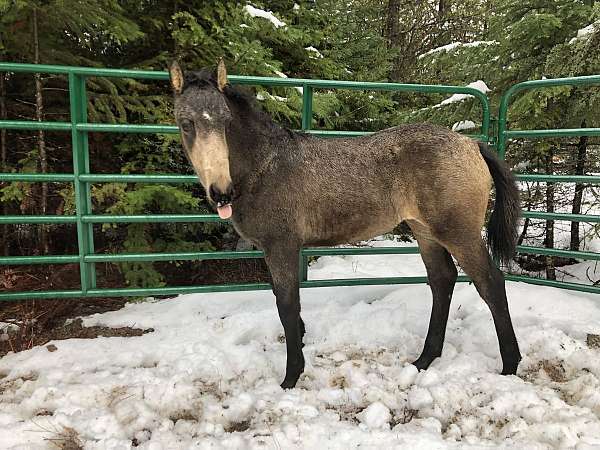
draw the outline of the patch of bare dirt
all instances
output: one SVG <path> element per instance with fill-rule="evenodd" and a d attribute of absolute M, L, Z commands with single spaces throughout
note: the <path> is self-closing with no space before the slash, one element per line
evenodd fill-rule
<path fill-rule="evenodd" d="M 77 432 L 73 428 L 67 427 L 63 427 L 61 431 L 54 432 L 52 437 L 45 439 L 50 443 L 52 447 L 62 450 L 83 450 L 83 444 Z"/>
<path fill-rule="evenodd" d="M 233 422 L 228 425 L 224 428 L 225 433 L 242 432 L 247 431 L 250 427 L 251 423 L 250 420 L 243 420 L 245 421 L 237 422 Z"/>
<path fill-rule="evenodd" d="M 551 381 L 561 383 L 568 381 L 565 368 L 562 361 L 554 360 L 540 360 L 538 363 L 524 371 L 521 377 L 527 381 L 533 381 L 542 370 L 545 373 Z"/>
<path fill-rule="evenodd" d="M 587 338 L 586 341 L 589 348 L 600 349 L 600 335 L 591 334 L 587 334 Z"/>
<path fill-rule="evenodd" d="M 43 330 L 39 333 L 32 332 L 31 336 L 27 333 L 23 333 L 22 329 L 35 328 L 26 324 L 19 326 L 15 329 L 8 330 L 6 336 L 0 343 L 0 357 L 11 351 L 15 352 L 22 351 L 37 345 L 43 345 L 50 341 L 57 340 L 63 340 L 72 338 L 89 339 L 100 337 L 123 337 L 140 336 L 146 333 L 154 331 L 152 328 L 142 329 L 127 327 L 114 328 L 101 326 L 84 327 L 82 319 L 78 318 L 70 323 L 50 328 Z M 51 344 L 46 347 L 49 352 L 57 351 L 56 345 Z"/>

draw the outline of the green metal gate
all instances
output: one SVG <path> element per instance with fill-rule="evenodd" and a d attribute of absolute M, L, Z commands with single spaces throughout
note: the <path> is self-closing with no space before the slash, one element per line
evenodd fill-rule
<path fill-rule="evenodd" d="M 514 94 L 526 90 L 568 85 L 577 86 L 587 86 L 600 84 L 600 75 L 567 78 L 532 80 L 519 83 L 510 87 L 502 96 L 499 110 L 498 124 L 497 150 L 500 157 L 505 157 L 507 143 L 510 138 L 518 139 L 527 137 L 538 139 L 553 137 L 592 136 L 600 136 L 600 128 L 553 129 L 537 130 L 507 130 L 507 118 L 510 101 Z M 547 182 L 600 184 L 600 176 L 585 176 L 542 174 L 518 174 L 517 178 L 521 181 L 534 181 Z M 506 280 L 519 281 L 586 292 L 600 293 L 600 286 L 550 280 L 510 274 L 506 274 Z M 519 246 L 517 251 L 524 253 L 575 258 L 585 260 L 600 260 L 600 253 L 552 249 L 524 246 Z M 593 215 L 523 211 L 521 216 L 536 219 L 548 219 L 596 223 L 600 223 L 600 216 Z"/>
<path fill-rule="evenodd" d="M 196 176 L 180 175 L 146 175 L 90 174 L 88 143 L 88 132 L 127 133 L 178 133 L 177 127 L 169 125 L 87 123 L 86 77 L 115 77 L 151 80 L 167 80 L 169 75 L 165 72 L 4 63 L 0 63 L 0 71 L 7 72 L 58 74 L 68 76 L 70 99 L 70 122 L 0 121 L 0 128 L 19 130 L 47 130 L 72 132 L 73 173 L 53 174 L 0 174 L 0 181 L 45 182 L 73 182 L 75 192 L 76 214 L 67 216 L 0 216 L 0 224 L 52 224 L 73 223 L 77 225 L 78 254 L 10 257 L 0 256 L 0 265 L 78 263 L 80 268 L 80 289 L 0 293 L 0 300 L 13 300 L 39 298 L 53 298 L 168 295 L 197 292 L 215 292 L 245 290 L 270 289 L 270 284 L 261 283 L 149 288 L 119 288 L 103 289 L 96 286 L 95 263 L 105 262 L 193 260 L 263 258 L 261 251 L 182 252 L 176 253 L 118 254 L 95 253 L 94 247 L 93 224 L 104 223 L 219 222 L 220 218 L 213 214 L 171 215 L 97 215 L 93 213 L 90 192 L 91 185 L 95 183 L 135 182 L 142 183 L 192 183 L 197 181 Z M 323 136 L 358 136 L 363 132 L 316 130 L 312 129 L 312 101 L 314 89 L 335 89 L 380 90 L 473 95 L 482 105 L 481 133 L 471 137 L 487 142 L 495 142 L 494 136 L 490 136 L 490 110 L 488 97 L 476 89 L 459 86 L 402 84 L 239 76 L 230 76 L 229 80 L 234 84 L 297 87 L 303 87 L 302 129 L 306 132 Z M 330 255 L 418 254 L 418 247 L 397 248 L 308 248 L 301 251 L 301 287 L 309 287 L 427 283 L 425 276 L 315 280 L 307 280 L 307 258 L 311 256 Z M 522 83 L 512 87 L 503 98 L 499 114 L 498 149 L 503 156 L 507 138 L 524 136 L 589 135 L 600 135 L 600 129 L 506 131 L 506 115 L 510 96 L 518 90 L 555 84 L 587 84 L 600 83 L 600 76 L 555 80 L 545 80 Z M 538 279 L 507 274 L 508 279 L 590 292 L 600 292 L 600 287 Z M 521 252 L 576 257 L 582 259 L 600 259 L 600 254 L 527 247 L 519 247 Z M 599 183 L 598 177 L 521 175 L 522 180 L 535 178 L 541 181 L 553 181 Z M 527 213 L 530 217 L 585 221 L 600 222 L 600 216 L 577 216 L 565 214 Z M 459 277 L 459 281 L 468 281 L 467 277 Z"/>

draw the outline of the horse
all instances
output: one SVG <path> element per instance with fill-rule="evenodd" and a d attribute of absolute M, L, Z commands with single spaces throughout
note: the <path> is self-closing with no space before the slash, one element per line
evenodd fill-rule
<path fill-rule="evenodd" d="M 221 59 L 217 66 L 184 73 L 177 61 L 169 67 L 170 82 L 174 95 L 174 113 L 184 151 L 206 192 L 208 201 L 223 219 L 229 219 L 240 236 L 262 250 L 270 273 L 279 316 L 284 330 L 287 356 L 285 377 L 280 387 L 293 389 L 304 369 L 303 340 L 305 326 L 301 316 L 299 286 L 299 253 L 303 246 L 329 246 L 369 239 L 387 232 L 402 222 L 406 222 L 416 238 L 426 270 L 433 300 L 428 330 L 422 353 L 413 364 L 424 371 L 442 352 L 451 299 L 457 276 L 453 257 L 472 281 L 493 315 L 503 367 L 502 374 L 515 374 L 521 358 L 508 307 L 504 278 L 495 261 L 508 262 L 515 252 L 519 211 L 519 192 L 510 170 L 486 145 L 441 126 L 426 123 L 401 125 L 365 136 L 350 138 L 323 138 L 281 127 L 259 109 L 249 93 L 228 83 L 226 66 Z M 493 180 L 496 196 L 485 239 L 482 235 Z"/>

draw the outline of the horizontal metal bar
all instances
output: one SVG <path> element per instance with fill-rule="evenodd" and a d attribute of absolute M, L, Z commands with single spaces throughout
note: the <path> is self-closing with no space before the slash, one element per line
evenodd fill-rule
<path fill-rule="evenodd" d="M 327 130 L 312 129 L 308 130 L 299 130 L 297 131 L 317 136 L 330 138 L 341 137 L 358 137 L 366 135 L 371 135 L 377 132 L 367 131 L 349 131 Z M 476 140 L 487 141 L 487 136 L 480 134 L 465 134 L 465 136 L 470 137 Z"/>
<path fill-rule="evenodd" d="M 0 129 L 25 130 L 37 130 L 60 131 L 71 131 L 72 127 L 71 123 L 65 122 L 32 121 L 3 120 L 0 120 Z"/>
<path fill-rule="evenodd" d="M 115 183 L 119 182 L 128 183 L 195 183 L 199 182 L 196 175 L 158 174 L 84 174 L 79 176 L 80 181 L 92 183 Z M 600 184 L 600 176 L 592 175 L 557 175 L 535 174 L 514 174 L 519 181 L 535 181 L 546 182 L 544 181 L 572 183 Z M 30 182 L 71 182 L 76 177 L 72 174 L 61 174 L 51 173 L 47 174 L 37 173 L 0 173 L 0 181 L 13 182 L 13 181 Z"/>
<path fill-rule="evenodd" d="M 157 174 L 84 174 L 79 176 L 80 181 L 92 183 L 115 183 L 119 182 L 128 183 L 198 183 L 197 175 Z M 600 184 L 600 176 L 592 175 L 557 175 L 535 174 L 514 174 L 519 181 L 538 181 L 543 182 L 547 181 L 554 182 L 575 183 Z M 30 182 L 71 182 L 75 178 L 73 174 L 61 174 L 51 173 L 47 174 L 37 173 L 33 174 L 27 173 L 0 173 L 0 181 L 13 182 L 13 181 Z"/>
<path fill-rule="evenodd" d="M 156 253 L 132 254 L 99 254 L 89 255 L 84 257 L 84 262 L 112 262 L 135 261 L 163 261 L 186 260 L 206 260 L 229 259 L 250 259 L 263 258 L 265 254 L 261 251 L 215 251 L 211 252 L 188 252 Z"/>
<path fill-rule="evenodd" d="M 71 66 L 32 64 L 11 63 L 5 62 L 0 64 L 0 72 L 31 73 L 62 74 L 67 75 L 71 73 L 78 75 L 87 76 L 130 78 L 139 79 L 164 80 L 168 80 L 169 76 L 167 72 L 156 71 L 118 69 L 96 68 Z"/>
<path fill-rule="evenodd" d="M 437 93 L 462 93 L 472 95 L 479 98 L 485 97 L 485 94 L 474 88 L 461 86 L 391 83 L 385 82 L 366 82 L 334 80 L 305 79 L 270 77 L 242 76 L 230 75 L 227 79 L 234 84 L 245 85 L 263 85 L 276 86 L 299 87 L 306 85 L 314 88 L 329 89 L 373 90 L 403 91 Z"/>
<path fill-rule="evenodd" d="M 54 216 L 28 215 L 7 215 L 5 216 L 0 216 L 0 224 L 52 224 L 77 223 L 77 216 L 64 216 L 58 215 Z"/>
<path fill-rule="evenodd" d="M 408 284 L 414 284 L 427 283 L 428 281 L 427 276 L 408 276 L 406 277 L 393 277 L 371 278 L 326 279 L 320 280 L 309 280 L 300 283 L 301 288 L 326 287 L 345 286 L 358 286 L 381 285 Z M 467 276 L 459 276 L 457 280 L 458 282 L 470 281 Z"/>
<path fill-rule="evenodd" d="M 182 260 L 198 260 L 231 259 L 264 258 L 264 253 L 261 251 L 217 251 L 213 252 L 184 252 L 162 253 L 120 254 L 95 254 L 84 257 L 84 262 L 110 262 L 133 261 L 159 261 Z M 335 248 L 310 248 L 301 250 L 304 256 L 359 255 L 400 254 L 419 254 L 419 247 L 392 247 L 339 248 Z"/>
<path fill-rule="evenodd" d="M 419 254 L 419 247 L 335 247 L 333 248 L 307 248 L 302 250 L 303 255 L 307 257 L 314 256 L 352 255 L 369 255 L 392 254 Z"/>
<path fill-rule="evenodd" d="M 151 134 L 155 133 L 168 134 L 178 134 L 179 130 L 177 126 L 173 125 L 151 124 L 114 124 L 92 123 L 80 123 L 75 126 L 78 131 L 99 132 L 124 133 L 144 133 Z"/>
<path fill-rule="evenodd" d="M 600 216 L 596 215 L 575 214 L 565 213 L 553 213 L 534 211 L 522 211 L 522 217 L 527 217 L 536 219 L 553 220 L 573 221 L 591 223 L 600 223 Z"/>
<path fill-rule="evenodd" d="M 235 259 L 256 259 L 264 257 L 264 253 L 260 251 L 217 251 L 213 252 L 182 252 L 160 253 L 124 254 L 97 254 L 85 256 L 84 262 L 94 263 L 101 262 L 146 261 L 202 260 Z M 419 254 L 419 247 L 384 247 L 380 248 L 312 248 L 303 250 L 303 256 L 366 255 L 397 254 Z M 8 256 L 0 257 L 0 265 L 52 264 L 77 263 L 80 257 L 76 255 L 48 255 L 46 256 Z M 547 255 L 575 258 L 585 260 L 600 260 L 600 253 L 543 248 L 527 246 L 519 246 L 517 250 L 521 253 Z"/>
<path fill-rule="evenodd" d="M 221 219 L 218 215 L 214 214 L 149 214 L 145 215 L 86 215 L 82 216 L 82 222 L 87 223 L 147 223 L 186 222 L 222 222 L 224 223 L 230 221 L 227 219 Z"/>
<path fill-rule="evenodd" d="M 318 136 L 331 138 L 336 137 L 357 137 L 367 135 L 374 134 L 374 132 L 359 131 L 348 131 L 326 130 L 318 130 L 310 129 L 308 130 L 297 130 L 300 132 L 304 133 Z"/>
<path fill-rule="evenodd" d="M 305 85 L 317 88 L 326 88 L 374 90 L 409 91 L 416 92 L 461 93 L 472 95 L 476 97 L 486 97 L 481 91 L 470 87 L 458 86 L 389 83 L 385 82 L 368 82 L 288 78 L 229 75 L 228 79 L 232 84 L 249 85 L 259 85 L 301 87 Z M 2 62 L 0 66 L 0 71 L 7 72 L 26 73 L 74 74 L 88 77 L 92 76 L 101 77 L 112 77 L 159 80 L 169 80 L 169 74 L 165 71 L 154 71 L 121 69 L 99 68 L 52 65 L 46 65 L 11 63 Z"/>
<path fill-rule="evenodd" d="M 559 78 L 555 78 L 524 81 L 511 86 L 508 91 L 511 95 L 520 90 L 541 88 L 554 86 L 571 85 L 581 85 L 600 84 L 600 75 L 590 75 L 588 76 L 583 76 Z"/>
<path fill-rule="evenodd" d="M 80 297 L 85 298 L 118 297 L 139 297 L 155 295 L 166 296 L 195 293 L 227 292 L 232 291 L 243 291 L 271 289 L 270 285 L 266 283 L 249 283 L 243 284 L 171 287 L 151 288 L 109 288 L 105 289 L 99 288 L 89 289 L 85 294 L 80 290 L 37 291 L 0 293 L 0 301 L 9 301 L 39 299 L 53 299 L 76 298 Z"/>
<path fill-rule="evenodd" d="M 571 129 L 556 129 L 534 130 L 517 130 L 505 131 L 504 134 L 507 138 L 517 138 L 530 137 L 537 138 L 554 137 L 577 136 L 600 136 L 600 128 L 575 128 Z"/>
<path fill-rule="evenodd" d="M 517 251 L 521 253 L 557 256 L 568 258 L 572 258 L 586 260 L 600 260 L 600 253 L 567 250 L 555 249 L 544 248 L 528 246 L 518 246 Z"/>
<path fill-rule="evenodd" d="M 92 289 L 88 291 L 88 296 L 91 297 L 130 296 L 167 295 L 176 295 L 192 293 L 204 293 L 221 292 L 240 291 L 263 290 L 271 290 L 271 285 L 267 283 L 248 283 L 246 284 L 236 284 L 218 285 L 196 286 L 170 287 L 154 288 L 122 288 L 100 289 Z"/>
<path fill-rule="evenodd" d="M 531 284 L 546 286 L 582 292 L 600 294 L 600 286 L 591 285 L 561 281 L 545 279 L 519 275 L 505 274 L 505 279 L 511 281 L 523 282 Z"/>
<path fill-rule="evenodd" d="M 558 175 L 536 174 L 519 174 L 515 173 L 517 180 L 522 181 L 526 181 L 553 182 L 576 183 L 596 184 L 600 184 L 600 176 L 594 175 Z"/>
<path fill-rule="evenodd" d="M 74 290 L 0 293 L 0 301 L 22 300 L 38 298 L 53 299 L 84 297 L 138 296 L 161 295 L 174 295 L 192 293 L 227 292 L 231 291 L 270 290 L 272 285 L 265 283 L 242 284 L 178 287 L 146 288 L 127 288 L 91 289 L 84 295 L 82 291 Z M 312 280 L 301 283 L 302 288 L 322 287 L 368 285 L 403 284 L 414 284 L 427 282 L 426 277 L 397 277 L 393 278 L 370 278 L 348 279 Z M 523 282 L 572 290 L 583 292 L 600 293 L 600 287 L 591 285 L 542 279 L 518 275 L 506 274 L 505 278 L 510 281 Z M 468 277 L 459 276 L 458 281 L 469 281 Z"/>
<path fill-rule="evenodd" d="M 72 182 L 75 178 L 74 174 L 38 173 L 0 173 L 0 181 L 9 182 Z"/>
<path fill-rule="evenodd" d="M 128 174 L 84 174 L 79 176 L 80 181 L 91 183 L 115 183 L 119 182 L 128 183 L 198 183 L 199 181 L 197 175 L 155 174 L 146 175 Z M 0 181 L 2 178 L 2 174 L 0 174 Z"/>
<path fill-rule="evenodd" d="M 53 291 L 38 291 L 16 292 L 0 292 L 0 302 L 5 301 L 13 301 L 37 299 L 49 299 L 56 300 L 68 298 L 73 298 L 86 297 L 81 290 L 57 290 Z"/>
<path fill-rule="evenodd" d="M 43 298 L 96 297 L 126 296 L 173 295 L 196 293 L 227 292 L 234 291 L 265 290 L 271 290 L 271 285 L 267 283 L 248 283 L 246 284 L 212 285 L 202 286 L 165 287 L 157 288 L 125 288 L 89 289 L 85 295 L 80 291 L 51 291 L 0 293 L 0 300 L 19 300 L 37 298 Z M 425 283 L 428 277 L 418 276 L 416 277 L 369 278 L 319 280 L 306 281 L 301 283 L 302 288 L 341 286 L 404 284 Z M 458 281 L 468 281 L 468 277 L 460 276 Z"/>
<path fill-rule="evenodd" d="M 0 265 L 22 265 L 45 264 L 62 264 L 75 263 L 79 262 L 79 255 L 44 255 L 42 256 L 4 256 L 0 257 Z"/>

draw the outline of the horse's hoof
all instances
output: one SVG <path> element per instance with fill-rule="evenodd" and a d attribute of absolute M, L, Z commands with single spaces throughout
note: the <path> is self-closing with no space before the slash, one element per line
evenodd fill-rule
<path fill-rule="evenodd" d="M 520 354 L 516 353 L 516 359 L 514 356 L 510 358 L 505 358 L 503 361 L 503 369 L 500 375 L 516 375 L 517 370 L 520 362 L 522 358 Z"/>
<path fill-rule="evenodd" d="M 298 377 L 292 380 L 288 380 L 287 377 L 286 378 L 281 384 L 281 388 L 285 390 L 294 388 L 297 382 Z"/>
<path fill-rule="evenodd" d="M 501 375 L 516 375 L 517 370 L 518 366 L 518 362 L 514 364 L 504 365 L 502 370 Z"/>
<path fill-rule="evenodd" d="M 421 355 L 417 360 L 412 363 L 419 371 L 422 370 L 426 370 L 431 364 L 435 358 L 436 357 L 432 357 Z"/>
<path fill-rule="evenodd" d="M 284 389 L 291 389 L 295 387 L 297 382 L 303 371 L 303 367 L 302 365 L 302 369 L 298 371 L 296 370 L 291 371 L 289 370 L 287 371 L 284 379 L 280 386 Z"/>

